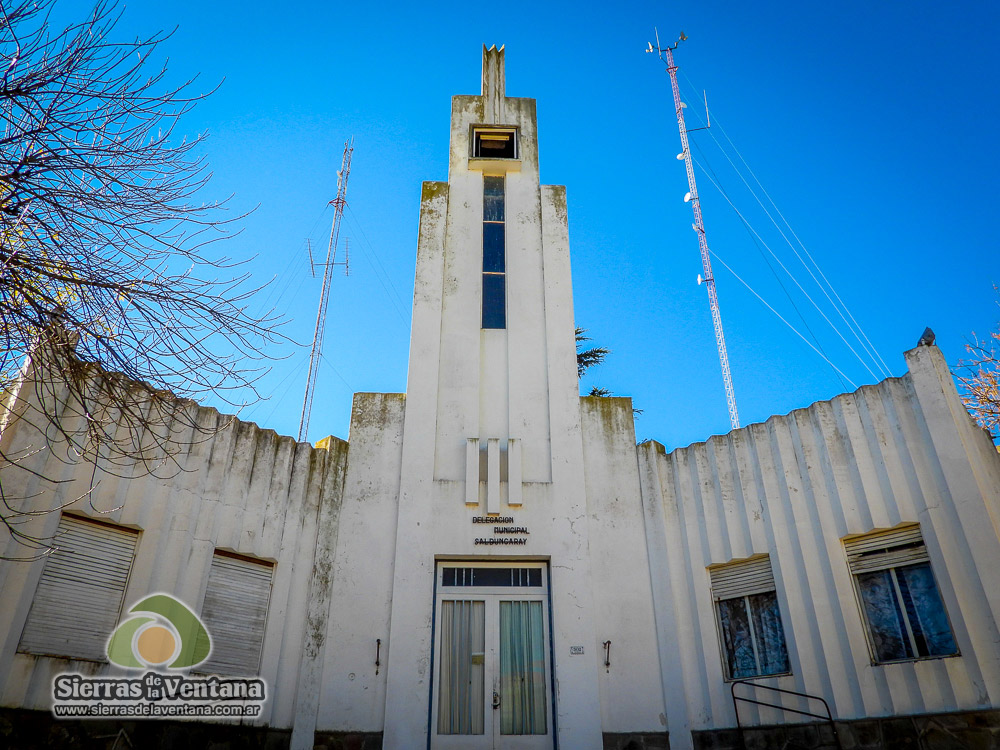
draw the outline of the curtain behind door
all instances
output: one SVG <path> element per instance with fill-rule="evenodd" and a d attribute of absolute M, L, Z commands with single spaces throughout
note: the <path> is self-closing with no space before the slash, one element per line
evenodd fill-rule
<path fill-rule="evenodd" d="M 541 601 L 500 601 L 500 638 L 501 734 L 515 735 L 522 734 L 546 734 L 545 667 L 543 633 L 543 610 Z"/>
<path fill-rule="evenodd" d="M 484 734 L 484 680 L 485 602 L 470 600 L 442 601 L 440 677 L 437 734 Z"/>

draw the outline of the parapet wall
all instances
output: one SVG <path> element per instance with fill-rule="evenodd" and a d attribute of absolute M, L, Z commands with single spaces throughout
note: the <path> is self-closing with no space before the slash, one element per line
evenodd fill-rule
<path fill-rule="evenodd" d="M 1000 458 L 962 406 L 939 349 L 922 346 L 906 354 L 910 373 L 670 453 L 655 442 L 637 447 L 670 735 L 737 724 L 722 665 L 708 566 L 763 554 L 770 556 L 792 674 L 756 682 L 825 697 L 838 718 L 922 714 L 1000 706 L 1000 640 L 995 572 L 1000 566 L 1000 539 L 997 522 Z M 845 536 L 890 528 L 904 522 L 918 523 L 961 655 L 874 665 L 842 541 Z M 743 721 L 766 723 L 796 721 L 795 715 L 748 707 Z"/>
<path fill-rule="evenodd" d="M 347 442 L 334 439 L 326 451 L 190 402 L 177 402 L 173 420 L 162 423 L 177 439 L 171 443 L 171 455 L 153 455 L 146 465 L 112 466 L 80 456 L 42 428 L 37 402 L 39 370 L 29 364 L 17 390 L 9 396 L 1 439 L 5 455 L 23 455 L 20 464 L 0 466 L 0 481 L 5 499 L 19 509 L 42 513 L 29 519 L 22 516 L 18 530 L 38 539 L 52 539 L 62 512 L 111 523 L 138 531 L 136 550 L 124 598 L 125 607 L 150 593 L 166 591 L 200 612 L 214 553 L 221 550 L 275 564 L 260 666 L 273 695 L 258 723 L 291 728 L 303 650 L 317 641 L 308 631 L 307 620 L 321 618 L 324 630 L 328 610 L 309 606 L 320 595 L 326 603 L 330 586 L 322 584 L 322 562 L 331 560 L 336 545 L 339 504 L 347 458 Z M 0 675 L 7 676 L 0 688 L 0 706 L 48 710 L 53 676 L 62 670 L 106 675 L 112 668 L 106 664 L 16 653 L 18 645 L 45 562 L 45 557 L 29 563 L 0 563 Z M 9 535 L 0 542 L 0 554 L 16 559 L 33 553 Z M 123 441 L 131 438 L 120 425 Z"/>

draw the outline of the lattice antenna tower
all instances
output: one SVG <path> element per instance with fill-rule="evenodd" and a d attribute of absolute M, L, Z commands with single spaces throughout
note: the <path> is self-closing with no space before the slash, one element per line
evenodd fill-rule
<path fill-rule="evenodd" d="M 341 169 L 338 173 L 337 197 L 328 204 L 334 207 L 334 212 L 329 241 L 326 262 L 323 266 L 323 282 L 312 346 L 304 400 L 298 436 L 298 442 L 306 441 L 312 405 L 321 357 L 327 312 L 329 304 L 330 290 L 334 267 L 338 265 L 344 265 L 346 275 L 348 270 L 346 250 L 344 262 L 337 262 L 336 257 L 341 222 L 346 204 L 346 193 L 353 151 L 353 137 L 345 143 Z M 312 265 L 311 247 L 309 248 L 310 264 Z"/>
<path fill-rule="evenodd" d="M 703 128 L 686 129 L 683 110 L 686 106 L 681 99 L 677 75 L 677 67 L 674 62 L 673 52 L 686 37 L 682 31 L 679 38 L 674 45 L 662 49 L 656 32 L 656 47 L 649 43 L 646 52 L 656 52 L 665 65 L 670 78 L 682 149 L 676 158 L 685 162 L 689 191 L 684 200 L 691 203 L 694 218 L 693 229 L 697 233 L 704 275 L 704 281 L 707 288 L 731 425 L 734 430 L 740 427 L 735 395 L 733 387 L 714 277 L 711 266 L 710 255 L 702 214 L 688 138 L 688 133 Z M 706 99 L 706 121 L 709 125 Z M 699 275 L 699 284 L 703 281 Z"/>

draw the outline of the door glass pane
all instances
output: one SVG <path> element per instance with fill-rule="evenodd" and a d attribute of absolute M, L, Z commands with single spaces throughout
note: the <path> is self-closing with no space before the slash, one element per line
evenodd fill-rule
<path fill-rule="evenodd" d="M 945 612 L 945 608 L 934 581 L 929 562 L 896 569 L 897 579 L 916 644 L 919 656 L 937 656 L 955 654 L 957 649 Z"/>
<path fill-rule="evenodd" d="M 500 601 L 500 732 L 506 735 L 546 734 L 545 668 L 542 605 L 541 601 Z"/>
<path fill-rule="evenodd" d="M 441 734 L 484 734 L 484 681 L 485 601 L 454 600 L 441 602 L 441 646 L 437 732 Z"/>
<path fill-rule="evenodd" d="M 913 658 L 914 654 L 905 630 L 905 626 L 893 584 L 890 569 L 860 574 L 857 576 L 862 600 L 869 625 L 877 661 L 890 661 Z"/>

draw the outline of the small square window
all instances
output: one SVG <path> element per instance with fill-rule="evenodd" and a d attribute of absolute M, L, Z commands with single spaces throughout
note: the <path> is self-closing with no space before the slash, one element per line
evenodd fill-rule
<path fill-rule="evenodd" d="M 473 158 L 489 158 L 512 159 L 518 158 L 517 151 L 516 129 L 480 129 L 476 128 L 473 133 Z"/>

